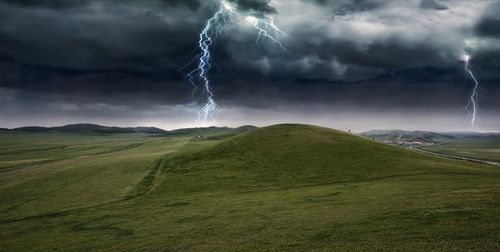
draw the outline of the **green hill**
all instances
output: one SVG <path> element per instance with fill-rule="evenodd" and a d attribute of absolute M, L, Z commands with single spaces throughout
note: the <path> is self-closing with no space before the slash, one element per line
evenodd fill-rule
<path fill-rule="evenodd" d="M 291 187 L 397 176 L 408 176 L 414 174 L 432 174 L 466 172 L 473 172 L 469 164 L 463 163 L 427 156 L 411 151 L 382 144 L 338 131 L 319 127 L 303 125 L 279 125 L 255 130 L 247 134 L 240 135 L 211 148 L 193 153 L 185 153 L 170 160 L 166 164 L 164 170 L 167 174 L 162 189 L 170 192 L 180 190 L 184 192 L 194 191 L 245 190 L 256 190 L 264 188 L 270 188 Z M 188 185 L 187 189 L 180 185 Z"/>
<path fill-rule="evenodd" d="M 123 136 L 49 136 L 44 134 L 0 135 L 4 145 L 0 147 L 0 250 L 14 251 L 300 251 L 495 251 L 500 245 L 498 237 L 500 230 L 500 171 L 498 167 L 440 158 L 380 143 L 335 130 L 305 125 L 277 125 L 253 130 L 222 140 L 193 141 L 191 136 L 148 137 L 131 135 Z M 42 157 L 57 154 L 58 159 L 46 161 Z"/>
<path fill-rule="evenodd" d="M 247 125 L 248 126 L 242 126 L 237 128 L 221 127 L 217 127 L 195 128 L 187 128 L 174 130 L 166 132 L 162 136 L 188 137 L 223 137 L 221 138 L 232 136 L 252 130 L 257 128 L 255 126 L 251 126 Z"/>

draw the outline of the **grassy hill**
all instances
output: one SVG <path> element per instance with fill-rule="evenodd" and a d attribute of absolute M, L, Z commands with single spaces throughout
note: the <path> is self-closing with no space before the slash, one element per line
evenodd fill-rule
<path fill-rule="evenodd" d="M 221 127 L 194 128 L 190 128 L 180 129 L 170 131 L 163 134 L 163 136 L 190 137 L 209 137 L 213 138 L 216 137 L 222 138 L 232 136 L 252 130 L 258 127 L 246 125 L 248 126 L 242 126 L 237 128 Z"/>
<path fill-rule="evenodd" d="M 428 156 L 404 149 L 381 144 L 335 130 L 305 125 L 280 125 L 261 129 L 257 129 L 247 134 L 240 135 L 209 149 L 193 153 L 187 153 L 171 158 L 165 165 L 164 171 L 169 174 L 164 183 L 164 190 L 171 192 L 175 189 L 179 189 L 181 185 L 189 185 L 189 190 L 201 191 L 214 190 L 253 190 L 261 188 L 288 187 L 367 179 L 379 177 L 408 175 L 415 174 L 432 174 L 471 171 L 470 165 Z"/>
<path fill-rule="evenodd" d="M 250 250 L 291 251 L 317 250 L 354 251 L 492 251 L 499 249 L 500 217 L 500 169 L 496 167 L 440 158 L 382 144 L 339 131 L 307 125 L 278 125 L 249 131 L 224 140 L 193 141 L 193 136 L 146 137 L 141 135 L 74 136 L 64 135 L 48 139 L 46 135 L 2 135 L 0 139 L 5 145 L 0 146 L 0 251 L 108 251 L 112 250 L 127 251 L 246 251 Z"/>

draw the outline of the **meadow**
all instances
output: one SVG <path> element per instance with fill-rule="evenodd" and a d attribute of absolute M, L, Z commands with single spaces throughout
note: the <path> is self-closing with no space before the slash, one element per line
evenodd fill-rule
<path fill-rule="evenodd" d="M 500 167 L 442 158 L 388 145 L 335 130 L 305 125 L 278 125 L 265 128 L 244 130 L 231 133 L 217 131 L 156 135 L 140 133 L 136 134 L 17 133 L 0 135 L 0 251 L 282 251 L 500 251 Z"/>
<path fill-rule="evenodd" d="M 500 162 L 500 136 L 496 135 L 491 136 L 479 137 L 472 137 L 464 139 L 457 139 L 441 144 L 433 146 L 427 146 L 422 148 L 422 149 L 443 154 L 473 158 L 490 161 Z"/>

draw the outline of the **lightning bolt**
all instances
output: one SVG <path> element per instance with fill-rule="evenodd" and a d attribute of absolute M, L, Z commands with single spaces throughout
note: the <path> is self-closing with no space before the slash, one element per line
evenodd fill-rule
<path fill-rule="evenodd" d="M 464 53 L 463 58 L 465 69 L 466 74 L 473 80 L 474 84 L 472 92 L 469 98 L 469 101 L 466 107 L 466 109 L 470 114 L 471 121 L 470 122 L 472 128 L 475 128 L 476 124 L 476 123 L 479 119 L 478 110 L 478 96 L 479 82 L 478 80 L 471 69 L 471 65 L 470 63 L 471 57 L 468 53 Z"/>
<path fill-rule="evenodd" d="M 205 105 L 199 109 L 198 116 L 198 121 L 202 120 L 206 121 L 214 119 L 214 116 L 217 112 L 217 104 L 214 98 L 214 94 L 211 88 L 211 82 L 209 76 L 208 76 L 213 64 L 211 52 L 213 46 L 218 35 L 223 32 L 230 16 L 233 12 L 233 6 L 223 0 L 219 9 L 210 19 L 208 19 L 205 26 L 199 35 L 198 46 L 197 51 L 200 51 L 180 70 L 192 67 L 193 69 L 186 74 L 187 79 L 193 87 L 193 97 L 196 101 L 196 94 L 201 87 L 204 98 Z"/>
<path fill-rule="evenodd" d="M 233 5 L 226 1 L 222 1 L 219 10 L 209 19 L 208 19 L 204 28 L 199 35 L 198 46 L 195 54 L 187 64 L 180 69 L 183 74 L 185 69 L 189 69 L 185 75 L 188 81 L 193 87 L 193 98 L 196 104 L 198 90 L 201 88 L 204 99 L 204 103 L 203 107 L 199 108 L 198 115 L 198 122 L 202 121 L 213 121 L 214 117 L 217 113 L 218 106 L 213 93 L 209 76 L 213 63 L 211 52 L 213 46 L 218 35 L 223 32 L 231 16 L 237 14 Z M 275 25 L 273 17 L 266 17 L 258 18 L 254 16 L 246 16 L 245 18 L 258 32 L 258 36 L 256 40 L 257 45 L 264 40 L 268 40 L 278 45 L 281 49 L 285 49 L 279 40 L 279 36 L 287 35 Z"/>
<path fill-rule="evenodd" d="M 286 36 L 287 34 L 277 27 L 272 17 L 260 18 L 253 16 L 247 16 L 246 19 L 258 32 L 258 36 L 255 42 L 259 45 L 260 42 L 266 39 L 278 45 L 281 49 L 286 50 L 286 49 L 279 40 L 279 36 Z"/>

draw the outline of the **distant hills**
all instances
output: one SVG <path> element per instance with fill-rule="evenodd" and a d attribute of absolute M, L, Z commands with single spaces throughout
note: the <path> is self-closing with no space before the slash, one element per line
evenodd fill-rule
<path fill-rule="evenodd" d="M 194 189 L 210 191 L 222 191 L 227 190 L 234 192 L 261 190 L 268 188 L 297 188 L 309 185 L 319 185 L 367 178 L 400 176 L 404 174 L 429 173 L 438 171 L 452 172 L 456 171 L 454 166 L 447 166 L 451 161 L 447 159 L 432 157 L 412 151 L 383 144 L 336 130 L 308 125 L 284 124 L 255 129 L 246 134 L 240 134 L 211 148 L 205 148 L 195 153 L 196 158 L 192 158 L 193 153 L 180 154 L 171 160 L 166 171 L 170 174 L 164 181 L 158 184 L 157 190 L 172 193 L 188 192 Z M 221 179 L 222 173 L 225 179 Z M 178 185 L 187 185 L 183 187 Z"/>
<path fill-rule="evenodd" d="M 0 132 L 21 133 L 119 133 L 123 134 L 134 133 L 142 133 L 169 136 L 193 136 L 191 137 L 201 136 L 206 137 L 224 135 L 232 135 L 248 131 L 257 127 L 254 126 L 244 126 L 236 128 L 222 127 L 192 128 L 181 129 L 169 131 L 153 127 L 125 127 L 105 126 L 94 124 L 89 124 L 84 123 L 80 124 L 72 124 L 63 126 L 51 127 L 30 126 L 11 129 L 0 128 Z"/>
<path fill-rule="evenodd" d="M 248 125 L 235 128 L 225 127 L 186 128 L 173 130 L 169 131 L 154 127 L 127 127 L 105 126 L 95 124 L 81 123 L 52 127 L 30 126 L 11 129 L 4 128 L 0 128 L 0 133 L 104 133 L 126 134 L 133 133 L 140 133 L 151 134 L 159 136 L 171 136 L 194 137 L 206 138 L 207 137 L 226 137 L 249 131 L 258 128 L 254 126 Z M 463 132 L 441 132 L 419 131 L 393 130 L 371 130 L 359 134 L 368 138 L 373 138 L 379 141 L 403 141 L 429 143 L 442 143 L 467 139 L 490 138 L 500 138 L 500 133 Z"/>
<path fill-rule="evenodd" d="M 361 135 L 366 137 L 373 138 L 380 141 L 407 141 L 411 142 L 434 143 L 441 143 L 453 141 L 457 141 L 465 139 L 482 138 L 500 137 L 500 133 L 492 133 L 470 132 L 440 132 L 440 133 L 425 131 L 416 131 L 394 130 L 371 130 L 366 132 L 361 133 Z"/>
<path fill-rule="evenodd" d="M 113 127 L 105 126 L 94 124 L 71 124 L 69 125 L 53 127 L 48 127 L 32 126 L 16 128 L 8 130 L 11 132 L 19 132 L 42 133 L 48 133 L 52 132 L 54 133 L 58 132 L 67 133 L 141 133 L 156 134 L 165 133 L 166 131 L 162 129 L 151 127 Z"/>

